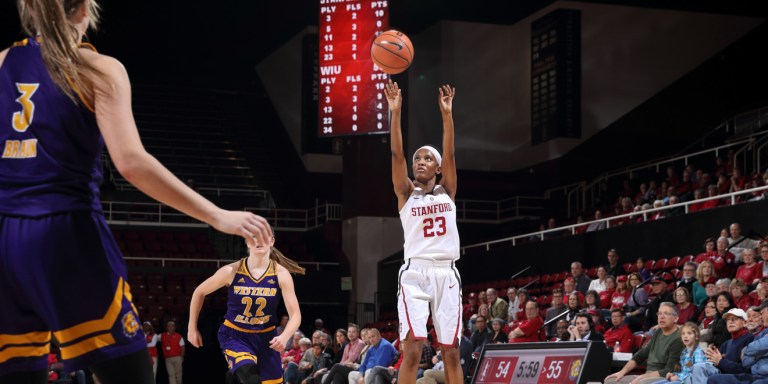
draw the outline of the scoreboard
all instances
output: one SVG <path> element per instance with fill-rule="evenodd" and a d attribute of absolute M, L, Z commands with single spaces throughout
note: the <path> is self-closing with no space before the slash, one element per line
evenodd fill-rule
<path fill-rule="evenodd" d="M 563 342 L 551 343 L 540 343 L 486 344 L 482 351 L 473 376 L 472 384 L 548 384 L 569 383 L 578 384 L 593 381 L 601 382 L 609 373 L 611 358 L 604 342 Z"/>
<path fill-rule="evenodd" d="M 389 4 L 388 0 L 320 0 L 319 43 L 319 54 L 318 133 L 320 137 L 377 133 L 384 133 L 389 131 L 387 100 L 383 92 L 389 77 L 375 66 L 370 57 L 370 48 L 375 37 L 388 29 Z"/>

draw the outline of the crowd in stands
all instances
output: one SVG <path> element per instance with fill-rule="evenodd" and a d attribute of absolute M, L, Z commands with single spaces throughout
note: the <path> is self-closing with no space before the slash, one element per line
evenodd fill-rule
<path fill-rule="evenodd" d="M 702 253 L 670 259 L 646 260 L 642 258 L 622 264 L 617 249 L 607 251 L 607 264 L 585 269 L 578 260 L 571 263 L 569 272 L 551 274 L 534 279 L 520 278 L 513 280 L 513 285 L 499 291 L 494 286 L 479 292 L 467 292 L 463 310 L 473 351 L 478 352 L 487 343 L 502 343 L 587 340 L 603 341 L 612 352 L 634 353 L 626 366 L 605 381 L 645 383 L 680 381 L 693 377 L 693 383 L 718 382 L 730 382 L 731 377 L 714 376 L 720 374 L 748 374 L 751 380 L 768 379 L 768 338 L 762 339 L 768 332 L 768 244 L 766 239 L 745 237 L 738 223 L 732 223 L 720 236 L 705 239 Z"/>
<path fill-rule="evenodd" d="M 577 217 L 576 221 L 567 224 L 576 224 L 633 213 L 637 215 L 608 220 L 610 227 L 620 226 L 684 214 L 685 210 L 680 207 L 650 212 L 644 216 L 642 212 L 654 208 L 659 208 L 685 202 L 689 202 L 768 185 L 768 170 L 763 173 L 756 172 L 748 175 L 734 162 L 734 153 L 730 150 L 726 160 L 720 157 L 715 157 L 715 166 L 708 170 L 700 169 L 691 164 L 686 165 L 680 173 L 676 166 L 667 166 L 665 174 L 653 179 L 640 181 L 624 179 L 620 188 L 611 188 L 606 181 L 601 182 L 599 195 L 592 206 Z M 694 212 L 732 204 L 732 199 L 722 198 L 692 203 L 688 208 L 688 212 Z M 604 220 L 576 227 L 575 234 L 603 230 L 608 226 Z M 736 196 L 735 203 L 761 200 L 765 198 L 766 191 L 758 191 Z M 571 231 L 554 231 L 539 235 L 531 235 L 528 241 L 534 241 L 568 235 Z M 549 218 L 546 223 L 539 226 L 540 231 L 554 229 L 558 227 L 556 218 Z"/>

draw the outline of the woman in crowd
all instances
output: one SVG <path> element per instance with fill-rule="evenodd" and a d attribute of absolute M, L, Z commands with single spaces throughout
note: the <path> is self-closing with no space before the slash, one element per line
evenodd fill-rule
<path fill-rule="evenodd" d="M 585 296 L 585 303 L 584 310 L 601 310 L 601 305 L 600 298 L 598 292 L 593 290 L 589 290 Z"/>
<path fill-rule="evenodd" d="M 606 276 L 605 283 L 605 290 L 599 293 L 600 303 L 600 307 L 606 309 L 611 308 L 611 301 L 612 297 L 615 292 L 617 287 L 615 277 L 610 275 Z"/>
<path fill-rule="evenodd" d="M 499 318 L 492 319 L 491 328 L 492 333 L 491 338 L 489 342 L 491 344 L 504 344 L 508 342 L 508 337 L 504 331 L 505 321 Z"/>
<path fill-rule="evenodd" d="M 750 307 L 760 303 L 754 303 L 752 296 L 747 294 L 748 290 L 747 284 L 741 278 L 737 278 L 731 281 L 730 287 L 730 292 L 736 306 L 736 307 L 740 308 L 745 311 Z"/>
<path fill-rule="evenodd" d="M 334 352 L 334 364 L 341 362 L 342 354 L 343 356 L 343 351 L 346 346 L 349 342 L 349 339 L 347 335 L 347 330 L 343 329 L 344 328 L 340 328 L 335 331 L 335 339 L 332 347 Z"/>
<path fill-rule="evenodd" d="M 565 318 L 569 323 L 575 318 L 576 314 L 580 313 L 582 308 L 577 291 L 569 293 L 567 304 L 568 313 L 565 316 Z"/>
<path fill-rule="evenodd" d="M 753 249 L 745 249 L 742 253 L 742 258 L 743 264 L 738 267 L 735 276 L 735 278 L 743 280 L 744 283 L 748 285 L 756 285 L 762 276 L 762 271 L 760 266 L 755 258 L 755 253 Z"/>
<path fill-rule="evenodd" d="M 649 301 L 647 291 L 638 285 L 642 282 L 641 277 L 637 272 L 634 272 L 629 275 L 628 282 L 631 291 L 626 306 L 626 316 L 625 320 L 634 333 L 641 330 L 645 319 L 646 307 Z"/>
<path fill-rule="evenodd" d="M 615 292 L 611 296 L 610 309 L 622 309 L 626 306 L 631 292 L 628 285 L 627 276 L 619 276 L 617 279 L 617 283 Z"/>
<path fill-rule="evenodd" d="M 710 260 L 705 260 L 698 264 L 696 275 L 696 281 L 694 284 L 694 289 L 693 293 L 694 303 L 699 306 L 706 301 L 709 297 L 706 292 L 705 288 L 708 282 L 712 278 L 716 278 L 714 265 Z"/>
<path fill-rule="evenodd" d="M 591 281 L 588 290 L 593 290 L 599 293 L 606 289 L 606 279 L 607 275 L 606 270 L 604 266 L 599 266 L 596 271 L 597 278 Z"/>
<path fill-rule="evenodd" d="M 735 303 L 731 295 L 727 292 L 720 292 L 715 296 L 716 312 L 714 319 L 709 327 L 712 335 L 711 338 L 712 343 L 717 347 L 721 347 L 724 342 L 730 339 L 730 334 L 727 330 L 726 321 L 722 316 L 731 309 L 736 307 Z"/>
<path fill-rule="evenodd" d="M 704 304 L 703 309 L 699 326 L 701 330 L 709 329 L 709 325 L 713 322 L 717 313 L 716 304 L 716 300 L 713 298 L 708 300 Z"/>
<path fill-rule="evenodd" d="M 698 308 L 693 304 L 691 295 L 687 288 L 683 287 L 676 288 L 673 296 L 675 301 L 678 312 L 678 324 L 682 325 L 689 321 L 696 321 L 698 316 Z"/>

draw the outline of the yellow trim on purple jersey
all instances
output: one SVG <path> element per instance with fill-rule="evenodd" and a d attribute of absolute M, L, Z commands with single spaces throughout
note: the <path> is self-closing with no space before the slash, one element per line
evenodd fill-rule
<path fill-rule="evenodd" d="M 244 360 L 250 360 L 254 361 L 254 363 L 258 364 L 258 358 L 252 354 L 248 352 L 235 352 L 228 349 L 224 351 L 224 354 L 234 359 L 234 363 L 232 364 L 236 364 Z"/>
<path fill-rule="evenodd" d="M 32 332 L 24 334 L 15 335 L 7 334 L 0 334 L 0 364 L 12 358 L 21 357 L 35 357 L 47 354 L 49 350 L 49 345 L 51 338 L 51 333 L 47 331 L 41 332 Z"/>
<path fill-rule="evenodd" d="M 61 344 L 61 354 L 63 359 L 71 359 L 94 350 L 115 344 L 116 342 L 110 331 L 121 312 L 123 298 L 130 298 L 130 286 L 120 278 L 111 304 L 103 318 L 96 320 L 91 320 L 63 330 L 54 332 L 54 335 Z M 102 331 L 102 333 L 94 335 L 73 344 L 67 344 L 84 336 Z"/>
<path fill-rule="evenodd" d="M 273 276 L 277 276 L 276 269 L 276 262 L 270 258 L 269 265 L 262 276 L 258 279 L 256 279 L 251 275 L 249 270 L 247 266 L 247 257 L 243 258 L 239 268 L 238 269 L 237 273 L 246 275 L 253 281 L 256 283 L 260 283 L 265 277 Z"/>
<path fill-rule="evenodd" d="M 279 384 L 283 382 L 283 378 L 278 378 L 280 379 L 266 380 L 262 380 L 261 383 L 264 384 Z"/>
<path fill-rule="evenodd" d="M 275 325 L 268 328 L 260 330 L 250 330 L 242 328 L 233 323 L 226 319 L 224 321 L 224 325 L 231 328 L 241 332 L 248 333 L 265 333 L 271 331 L 275 329 Z"/>

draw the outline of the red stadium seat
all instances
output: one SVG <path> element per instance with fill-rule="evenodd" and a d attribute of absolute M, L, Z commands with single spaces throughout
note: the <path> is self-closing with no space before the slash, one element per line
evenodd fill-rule
<path fill-rule="evenodd" d="M 682 271 L 679 269 L 675 268 L 668 271 L 675 278 L 675 280 L 679 280 L 682 276 Z"/>
<path fill-rule="evenodd" d="M 680 262 L 681 258 L 679 256 L 675 256 L 675 257 L 670 258 L 667 264 L 666 270 L 667 269 L 680 268 Z"/>
<path fill-rule="evenodd" d="M 586 274 L 589 278 L 594 279 L 596 278 L 596 275 L 597 267 L 592 267 L 588 269 L 587 270 Z"/>
<path fill-rule="evenodd" d="M 680 263 L 678 266 L 678 268 L 682 268 L 682 267 L 685 263 L 693 260 L 694 256 L 692 255 L 688 255 L 682 258 Z"/>
<path fill-rule="evenodd" d="M 647 260 L 645 266 L 645 267 L 648 271 L 652 271 L 655 264 L 655 260 Z"/>
<path fill-rule="evenodd" d="M 656 260 L 651 270 L 653 271 L 657 271 L 665 269 L 669 259 L 663 258 L 660 259 Z"/>
<path fill-rule="evenodd" d="M 626 274 L 633 272 L 631 270 L 633 266 L 633 264 L 631 263 L 625 263 L 623 264 L 623 268 Z"/>

